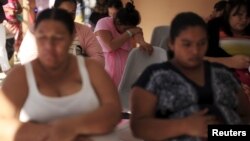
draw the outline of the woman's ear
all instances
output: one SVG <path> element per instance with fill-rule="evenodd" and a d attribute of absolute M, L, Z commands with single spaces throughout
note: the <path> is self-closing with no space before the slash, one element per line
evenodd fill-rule
<path fill-rule="evenodd" d="M 169 40 L 168 39 L 168 43 L 167 46 L 168 44 L 168 49 L 172 51 L 174 50 L 174 48 L 173 43 Z"/>

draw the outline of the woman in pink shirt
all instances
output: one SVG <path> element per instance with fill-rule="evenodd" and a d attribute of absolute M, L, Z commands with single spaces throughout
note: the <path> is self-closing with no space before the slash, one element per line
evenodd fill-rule
<path fill-rule="evenodd" d="M 105 60 L 105 68 L 113 80 L 117 87 L 119 85 L 124 69 L 128 55 L 133 46 L 133 41 L 139 44 L 141 48 L 151 54 L 153 50 L 152 51 L 152 46 L 144 41 L 142 30 L 141 28 L 136 26 L 140 23 L 140 15 L 131 2 L 128 2 L 124 8 L 120 9 L 114 18 L 108 17 L 103 18 L 98 21 L 94 31 L 97 37 L 97 39 L 101 45 L 103 52 Z"/>

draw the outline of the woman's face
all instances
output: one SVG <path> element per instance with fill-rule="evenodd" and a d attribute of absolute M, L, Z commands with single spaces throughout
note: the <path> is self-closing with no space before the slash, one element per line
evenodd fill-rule
<path fill-rule="evenodd" d="M 231 27 L 232 30 L 237 32 L 241 32 L 244 31 L 244 30 L 247 26 L 249 23 L 250 19 L 247 15 L 247 12 L 246 7 L 242 6 L 241 6 L 238 12 L 238 13 L 235 14 L 235 13 L 237 9 L 237 7 L 234 8 L 231 12 L 229 16 L 229 23 Z"/>
<path fill-rule="evenodd" d="M 108 13 L 110 17 L 115 17 L 115 16 L 118 11 L 119 10 L 114 7 L 108 7 Z"/>
<path fill-rule="evenodd" d="M 68 31 L 65 25 L 61 22 L 53 20 L 44 20 L 39 23 L 35 30 L 35 36 L 38 48 L 38 57 L 44 66 L 46 66 L 50 68 L 56 68 L 67 59 L 69 54 L 68 51 L 73 39 L 73 35 Z"/>
<path fill-rule="evenodd" d="M 61 3 L 62 4 L 58 7 L 61 9 L 65 10 L 70 13 L 74 21 L 76 14 L 76 5 L 72 2 L 65 2 Z"/>
<path fill-rule="evenodd" d="M 207 48 L 208 43 L 206 31 L 202 27 L 198 26 L 192 26 L 188 27 L 182 31 L 180 33 L 170 45 L 170 49 L 174 52 L 174 60 L 180 65 L 187 68 L 193 68 L 197 67 L 202 64 L 204 55 L 205 55 Z"/>

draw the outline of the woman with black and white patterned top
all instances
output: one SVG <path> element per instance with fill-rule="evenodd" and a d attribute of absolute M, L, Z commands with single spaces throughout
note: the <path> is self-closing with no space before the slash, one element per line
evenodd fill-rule
<path fill-rule="evenodd" d="M 206 25 L 202 18 L 196 14 L 189 12 L 179 14 L 172 20 L 170 35 L 170 48 L 174 55 L 171 61 L 153 65 L 147 68 L 134 85 L 132 92 L 132 113 L 131 126 L 135 136 L 145 140 L 153 140 L 198 141 L 207 139 L 207 125 L 214 124 L 241 124 L 245 122 L 240 115 L 245 115 L 249 119 L 250 112 L 249 108 L 249 104 L 241 93 L 241 89 L 240 85 L 231 72 L 224 66 L 220 64 L 212 63 L 202 60 L 205 54 L 207 49 L 208 42 L 207 38 Z"/>

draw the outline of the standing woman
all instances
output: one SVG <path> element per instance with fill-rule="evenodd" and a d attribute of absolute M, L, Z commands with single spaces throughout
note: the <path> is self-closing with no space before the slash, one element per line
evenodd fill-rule
<path fill-rule="evenodd" d="M 112 132 L 114 128 L 120 119 L 121 108 L 118 97 L 117 91 L 114 85 L 102 66 L 94 61 L 80 56 L 74 56 L 68 52 L 70 46 L 74 38 L 74 22 L 70 15 L 67 11 L 59 9 L 48 9 L 41 12 L 36 19 L 34 33 L 38 48 L 38 58 L 27 64 L 14 67 L 4 81 L 0 93 L 0 106 L 5 108 L 0 108 L 0 141 L 87 141 L 81 138 L 91 138 L 91 141 L 95 141 L 96 137 L 92 136 L 99 136 L 105 138 L 104 135 Z"/>
<path fill-rule="evenodd" d="M 105 60 L 105 68 L 113 80 L 117 87 L 119 85 L 124 69 L 128 55 L 133 46 L 132 40 L 139 44 L 141 48 L 151 54 L 153 50 L 152 46 L 150 44 L 146 43 L 143 37 L 143 33 L 141 28 L 137 26 L 140 22 L 140 15 L 131 2 L 128 2 L 124 8 L 120 9 L 117 13 L 115 17 L 106 17 L 99 20 L 94 31 L 101 46 L 104 54 Z"/>

